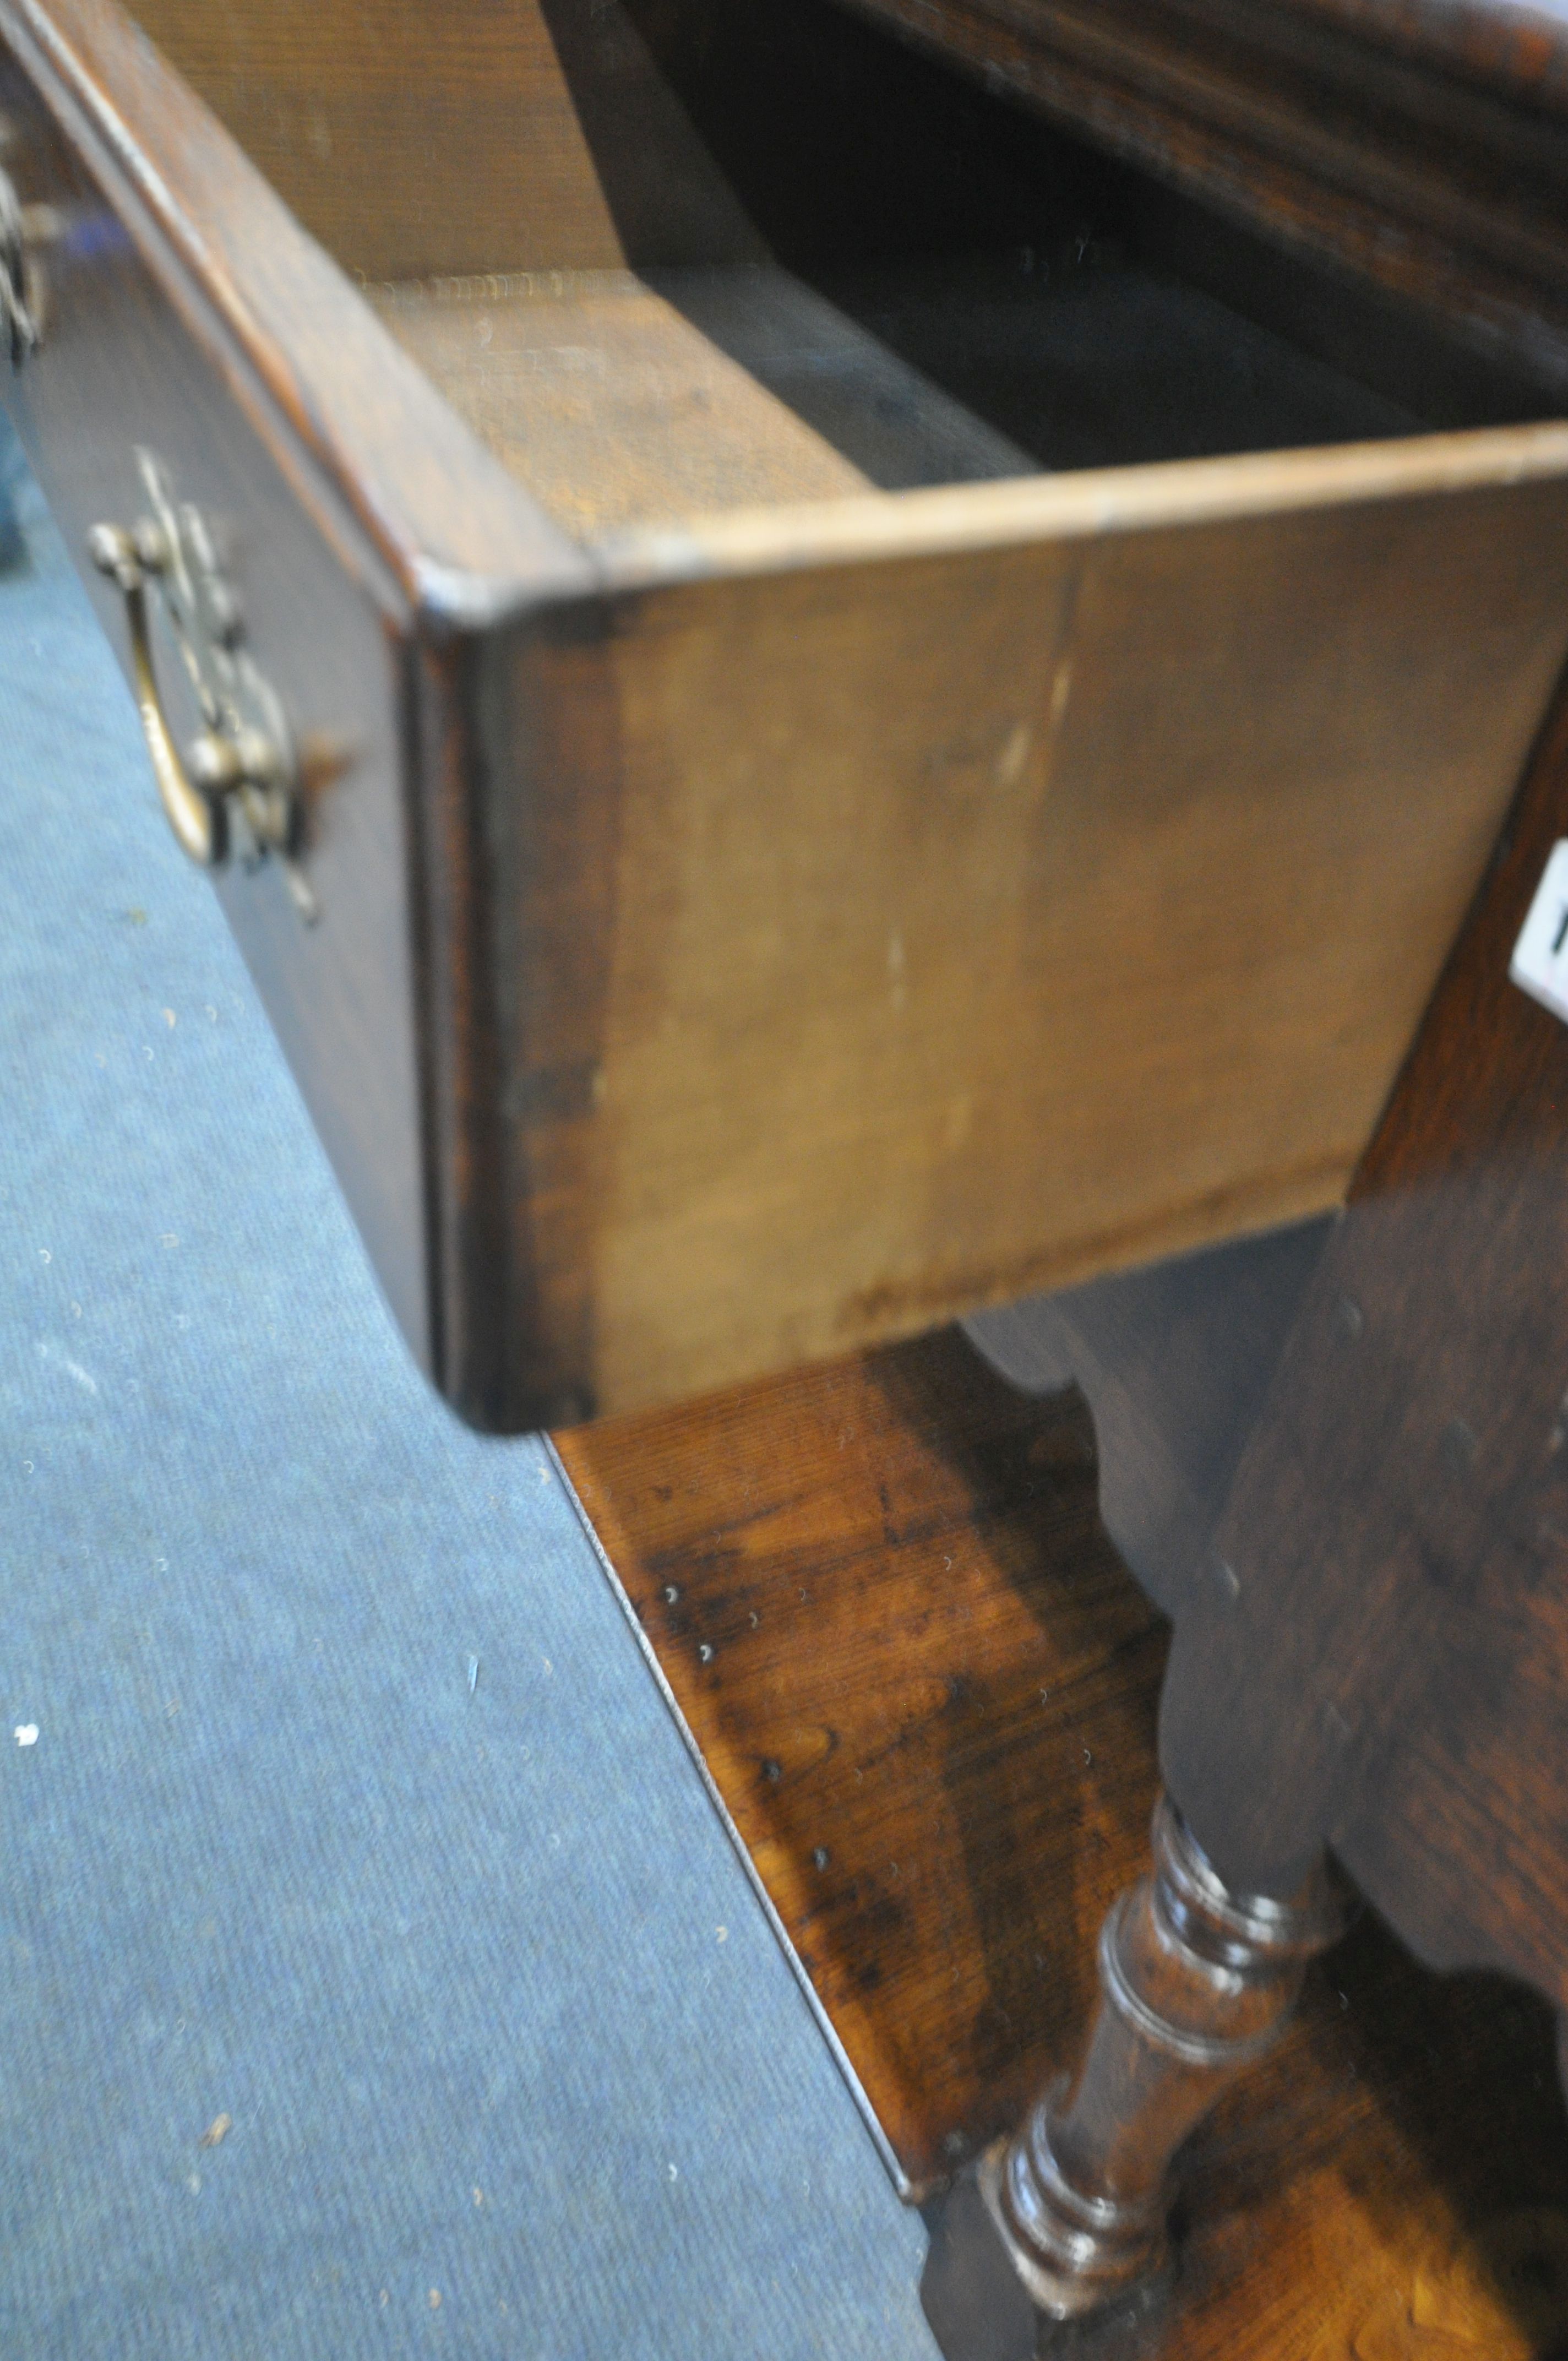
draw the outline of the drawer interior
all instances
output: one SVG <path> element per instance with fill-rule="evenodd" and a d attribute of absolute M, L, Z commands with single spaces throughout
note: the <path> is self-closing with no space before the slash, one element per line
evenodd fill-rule
<path fill-rule="evenodd" d="M 1367 440 L 1552 414 L 1557 405 L 1522 374 L 1464 351 L 1442 324 L 1299 262 L 822 0 L 763 9 L 749 0 L 459 0 L 435 13 L 411 0 L 141 0 L 140 19 L 488 446 L 569 531 L 585 539 L 716 510 L 1082 467 Z"/>

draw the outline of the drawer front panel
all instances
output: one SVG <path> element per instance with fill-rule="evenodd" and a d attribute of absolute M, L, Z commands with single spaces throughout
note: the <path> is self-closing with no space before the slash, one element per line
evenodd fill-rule
<path fill-rule="evenodd" d="M 279 696 L 302 756 L 308 812 L 303 863 L 320 916 L 304 924 L 276 862 L 214 873 L 218 893 L 400 1323 L 427 1370 L 438 1358 L 428 1297 L 425 1182 L 410 908 L 403 616 L 374 557 L 304 461 L 105 159 L 74 144 L 67 103 L 58 122 L 22 63 L 0 49 L 0 115 L 8 129 L 4 163 L 28 214 L 41 346 L 10 371 L 0 358 L 0 388 L 122 664 L 129 650 L 119 591 L 90 568 L 85 535 L 102 519 L 129 525 L 148 508 L 137 453 L 154 455 L 180 499 L 195 504 L 212 529 L 226 579 L 237 589 L 247 648 Z M 189 742 L 200 719 L 155 593 L 151 599 L 155 664 L 177 741 Z M 114 793 L 154 795 L 150 770 L 115 784 Z"/>

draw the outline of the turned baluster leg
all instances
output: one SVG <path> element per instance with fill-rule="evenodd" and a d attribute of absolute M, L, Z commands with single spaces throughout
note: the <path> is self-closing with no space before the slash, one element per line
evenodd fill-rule
<path fill-rule="evenodd" d="M 1168 1801 L 1162 1799 L 1154 1818 L 1154 1872 L 1118 1898 L 1101 1932 L 1099 2006 L 1078 2070 L 1046 2090 L 1014 2138 L 992 2148 L 938 2219 L 921 2294 L 948 2361 L 1018 2361 L 1034 2351 L 1040 2314 L 1060 2321 L 1095 2309 L 1156 2277 L 1165 2262 L 1174 2154 L 1231 2081 L 1272 2043 L 1296 2001 L 1307 1960 L 1336 1938 L 1345 1921 L 1343 1899 L 1325 1865 L 1288 1902 L 1234 1894 L 1226 1888 Z"/>

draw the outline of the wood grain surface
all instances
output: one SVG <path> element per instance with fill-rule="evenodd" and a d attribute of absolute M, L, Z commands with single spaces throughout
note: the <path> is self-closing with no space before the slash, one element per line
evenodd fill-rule
<path fill-rule="evenodd" d="M 834 497 L 868 489 L 867 478 L 632 272 L 607 270 L 506 275 L 408 282 L 370 291 L 381 320 L 491 450 L 570 533 L 581 537 L 729 504 Z M 745 274 L 741 281 L 764 305 L 777 273 Z"/>
<path fill-rule="evenodd" d="M 572 1125 L 584 1144 L 577 1177 L 518 1212 L 520 1247 L 543 1267 L 588 1258 L 595 1311 L 580 1394 L 611 1411 L 916 1329 L 957 1312 L 1301 1216 L 1341 1202 L 1496 835 L 1568 643 L 1568 500 L 1560 483 L 1377 498 L 1417 453 L 1436 477 L 1470 438 L 1042 481 L 1013 494 L 1014 547 L 856 562 L 855 538 L 750 579 L 741 572 L 629 596 L 608 642 L 617 756 L 593 781 L 609 811 L 614 892 L 585 911 L 578 957 L 599 962 L 598 1007 L 574 1016 L 571 1052 L 530 960 L 578 891 L 539 860 L 587 815 L 584 770 L 532 765 L 515 796 L 521 989 L 510 1048 L 519 1164 Z M 940 502 L 956 540 L 967 503 L 1004 505 L 1012 487 L 982 486 L 844 504 L 878 551 L 883 510 Z M 540 676 L 519 671 L 511 742 L 538 729 Z"/>
<path fill-rule="evenodd" d="M 347 269 L 375 280 L 508 269 L 610 269 L 630 261 L 762 263 L 768 251 L 667 87 L 641 33 L 614 0 L 590 7 L 521 0 L 500 9 L 483 0 L 447 0 L 435 22 L 418 0 L 378 0 L 349 9 L 299 0 L 137 0 L 136 16 L 305 225 Z"/>
<path fill-rule="evenodd" d="M 727 507 L 829 500 L 883 486 L 1027 475 L 1036 463 L 791 274 L 773 268 L 662 271 L 648 279 L 628 271 L 497 273 L 370 288 L 368 296 L 381 319 L 485 443 L 569 533 L 584 539 Z"/>
<path fill-rule="evenodd" d="M 560 1455 L 801 1962 L 916 2194 L 941 2179 L 1014 2112 L 1070 2042 L 1093 2002 L 1092 1947 L 1105 1905 L 1146 1866 L 1164 1631 L 1097 1527 L 1092 1429 L 1077 1396 L 1034 1400 L 1005 1385 L 951 1332 L 653 1414 L 557 1435 Z M 1157 2311 L 1078 2332 L 1083 2352 L 1120 2361 L 1544 2361 L 1568 2336 L 1568 2147 L 1548 2011 L 1531 1995 L 1487 1976 L 1440 1980 L 1417 1971 L 1371 1917 L 1310 1978 L 1300 2018 L 1260 2072 L 1246 2079 L 1193 2144 L 1175 2291 Z"/>
<path fill-rule="evenodd" d="M 813 1981 L 913 2181 L 930 2182 L 1007 2118 L 1090 1996 L 1094 1931 L 1126 1870 L 1125 1832 L 1141 1846 L 1155 1779 L 1150 1708 L 1165 1649 L 1157 1621 L 1097 1532 L 1091 1438 L 1086 1421 L 1013 1391 L 951 1333 L 933 1342 L 719 1398 L 685 1414 L 579 1429 L 557 1439 L 567 1468 Z"/>

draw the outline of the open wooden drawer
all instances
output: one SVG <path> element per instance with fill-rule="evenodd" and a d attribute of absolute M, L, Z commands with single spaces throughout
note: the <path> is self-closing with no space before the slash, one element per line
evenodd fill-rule
<path fill-rule="evenodd" d="M 1402 291 L 1311 272 L 1149 179 L 816 0 L 144 0 L 145 36 L 108 0 L 0 0 L 6 170 L 23 209 L 26 307 L 41 336 L 0 381 L 123 653 L 125 585 L 90 571 L 88 528 L 140 518 L 151 662 L 175 745 L 206 732 L 206 798 L 245 839 L 233 778 L 263 782 L 296 859 L 230 862 L 218 886 L 399 1316 L 433 1380 L 466 1416 L 498 1428 L 647 1403 L 1336 1202 L 1497 834 L 1568 646 L 1568 429 L 1526 337 L 1456 335 Z"/>

